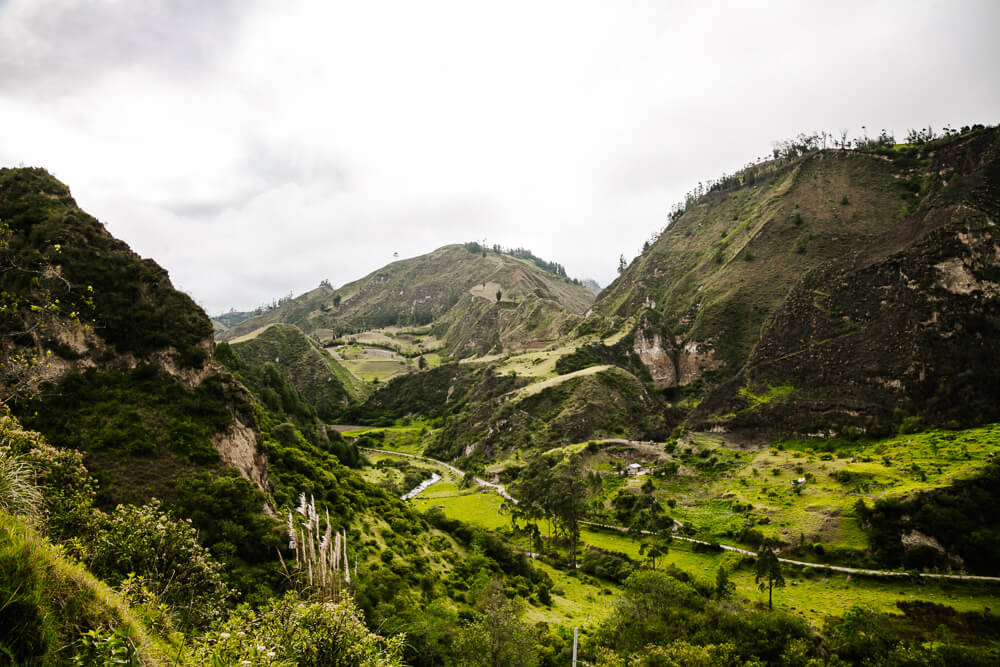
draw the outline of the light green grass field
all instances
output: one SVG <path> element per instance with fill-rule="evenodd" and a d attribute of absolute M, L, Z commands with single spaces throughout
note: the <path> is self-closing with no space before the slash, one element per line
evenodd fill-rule
<path fill-rule="evenodd" d="M 534 561 L 533 565 L 548 574 L 554 582 L 551 607 L 531 606 L 526 611 L 525 620 L 532 624 L 540 622 L 589 628 L 594 628 L 614 610 L 613 601 L 619 590 L 617 586 L 584 575 L 576 577 L 565 571 L 558 570 L 541 561 Z"/>
<path fill-rule="evenodd" d="M 362 428 L 343 432 L 342 435 L 348 438 L 356 438 L 362 436 L 369 436 L 374 441 L 373 448 L 382 449 L 409 454 L 422 455 L 428 441 L 432 436 L 432 431 L 422 422 L 416 422 L 403 426 Z"/>
<path fill-rule="evenodd" d="M 775 590 L 775 604 L 801 616 L 818 628 L 828 615 L 840 615 L 856 604 L 891 613 L 897 613 L 896 601 L 916 599 L 950 605 L 961 611 L 981 611 L 985 608 L 1000 609 L 1000 586 L 938 582 L 918 584 L 907 581 L 824 573 L 820 570 L 804 569 L 799 573 L 786 566 L 787 588 Z M 449 517 L 493 530 L 510 527 L 510 517 L 499 509 L 503 499 L 493 493 L 480 491 L 455 497 L 459 487 L 441 482 L 417 499 L 418 507 L 441 506 Z M 690 544 L 675 540 L 670 547 L 668 554 L 657 563 L 660 568 L 672 564 L 704 582 L 713 582 L 718 568 L 724 563 L 729 569 L 739 562 L 739 556 L 728 553 L 696 553 Z M 588 605 L 609 605 L 612 598 L 602 595 L 591 586 L 581 593 L 566 594 L 565 600 L 555 600 L 560 605 L 568 605 L 568 611 L 545 611 L 533 608 L 529 613 L 541 620 L 556 619 L 561 614 L 578 621 L 585 615 L 597 618 Z M 623 534 L 583 527 L 580 542 L 609 551 L 622 553 L 640 561 L 639 543 Z M 734 571 L 731 578 L 735 584 L 737 596 L 755 602 L 766 602 L 766 593 L 760 592 L 749 568 Z M 600 582 L 600 588 L 616 589 L 612 583 Z M 542 534 L 547 535 L 546 522 L 539 522 Z"/>

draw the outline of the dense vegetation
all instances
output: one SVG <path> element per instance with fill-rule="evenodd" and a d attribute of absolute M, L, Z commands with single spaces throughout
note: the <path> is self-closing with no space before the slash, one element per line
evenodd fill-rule
<path fill-rule="evenodd" d="M 986 467 L 981 474 L 961 480 L 950 486 L 920 493 L 907 498 L 880 499 L 870 508 L 861 501 L 858 510 L 862 522 L 868 527 L 873 551 L 878 562 L 889 567 L 903 566 L 919 570 L 950 567 L 967 568 L 975 572 L 994 574 L 1000 573 L 1000 464 Z"/>
<path fill-rule="evenodd" d="M 0 236 L 0 262 L 3 266 L 3 317 L 0 321 L 4 338 L 30 328 L 25 324 L 53 311 L 66 319 L 92 324 L 96 333 L 120 354 L 133 354 L 141 358 L 162 350 L 170 351 L 180 366 L 200 367 L 208 356 L 203 344 L 213 331 L 209 320 L 187 295 L 172 288 L 166 272 L 152 261 L 142 259 L 105 231 L 102 225 L 77 207 L 67 188 L 41 169 L 0 169 Z M 82 354 L 62 340 L 51 328 L 42 343 L 73 361 Z"/>
<path fill-rule="evenodd" d="M 886 134 L 857 145 L 806 134 L 778 146 L 774 158 L 700 187 L 663 232 L 582 317 L 594 298 L 553 263 L 524 250 L 464 244 L 393 264 L 336 290 L 329 283 L 237 323 L 227 335 L 250 334 L 212 349 L 206 316 L 150 260 L 141 260 L 74 205 L 67 188 L 39 169 L 0 171 L 0 317 L 4 371 L 0 431 L 0 658 L 16 663 L 562 665 L 571 659 L 573 628 L 581 629 L 580 658 L 593 665 L 995 664 L 999 659 L 989 582 L 982 592 L 903 573 L 882 573 L 861 585 L 812 566 L 826 563 L 997 574 L 999 466 L 992 462 L 995 406 L 995 302 L 996 130 L 972 127 L 940 139 L 917 132 L 901 147 Z M 316 341 L 398 346 L 403 376 L 368 386 L 334 361 Z M 399 499 L 435 471 L 443 478 L 413 503 Z M 507 485 L 514 498 L 483 493 L 473 475 Z M 471 472 L 466 475 L 421 456 L 443 458 Z M 429 326 L 377 332 L 363 330 L 392 324 Z M 331 421 L 368 426 L 341 435 Z"/>

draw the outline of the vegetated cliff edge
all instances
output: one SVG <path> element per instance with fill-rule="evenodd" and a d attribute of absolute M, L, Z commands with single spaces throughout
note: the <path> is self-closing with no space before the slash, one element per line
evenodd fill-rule
<path fill-rule="evenodd" d="M 174 289 L 166 272 L 152 260 L 139 258 L 127 245 L 111 236 L 101 223 L 78 208 L 67 187 L 41 169 L 1 169 L 0 174 L 0 219 L 3 233 L 0 260 L 3 269 L 2 356 L 4 375 L 0 391 L 29 424 L 69 418 L 70 411 L 90 399 L 93 403 L 79 424 L 63 423 L 59 427 L 79 436 L 81 448 L 93 452 L 90 463 L 99 473 L 104 466 L 96 459 L 107 458 L 109 466 L 120 467 L 101 452 L 122 451 L 149 457 L 159 452 L 195 463 L 223 459 L 259 489 L 266 489 L 265 461 L 258 449 L 259 434 L 248 395 L 218 372 L 211 359 L 212 327 L 207 317 L 187 295 Z M 43 406 L 56 408 L 41 414 L 28 414 Z M 141 483 L 128 494 L 150 490 Z M 187 408 L 194 412 L 185 416 L 177 413 Z"/>
<path fill-rule="evenodd" d="M 826 150 L 750 168 L 736 186 L 710 191 L 696 201 L 598 297 L 591 321 L 635 322 L 634 347 L 659 388 L 696 388 L 705 398 L 689 418 L 691 426 L 837 432 L 850 428 L 880 431 L 896 427 L 907 418 L 930 424 L 969 424 L 998 419 L 997 346 L 990 344 L 998 332 L 1000 249 L 996 233 L 1000 187 L 997 128 L 986 128 L 916 146 L 894 146 L 870 152 Z"/>

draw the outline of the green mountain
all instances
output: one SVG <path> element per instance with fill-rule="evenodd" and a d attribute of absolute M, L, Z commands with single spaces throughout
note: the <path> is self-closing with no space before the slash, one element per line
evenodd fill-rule
<path fill-rule="evenodd" d="M 887 146 L 868 151 L 822 150 L 753 166 L 689 202 L 682 214 L 600 295 L 594 307 L 594 320 L 613 326 L 634 322 L 634 348 L 659 388 L 713 387 L 692 417 L 692 425 L 802 431 L 864 429 L 884 432 L 911 417 L 932 424 L 977 424 L 997 419 L 997 347 L 986 343 L 999 332 L 997 239 L 993 230 L 1000 200 L 997 188 L 1000 133 L 992 127 L 917 146 Z"/>
<path fill-rule="evenodd" d="M 333 422 L 347 405 L 361 401 L 370 393 L 368 387 L 295 326 L 275 323 L 229 343 L 225 343 L 242 364 L 254 366 L 273 365 L 282 376 L 304 396 L 308 399 L 321 419 Z M 260 393 L 265 403 L 275 404 L 272 395 Z"/>
<path fill-rule="evenodd" d="M 293 324 L 321 341 L 349 333 L 385 327 L 431 325 L 435 336 L 443 341 L 446 354 L 463 357 L 548 346 L 570 330 L 593 303 L 593 294 L 578 282 L 544 269 L 534 261 L 495 250 L 487 250 L 476 244 L 449 245 L 415 258 L 398 261 L 337 289 L 323 285 L 256 317 L 238 323 L 221 333 L 221 340 L 231 340 L 273 322 Z"/>
<path fill-rule="evenodd" d="M 261 314 L 262 309 L 258 309 L 253 311 L 236 311 L 233 309 L 228 312 L 217 315 L 211 318 L 212 325 L 216 333 L 222 332 L 235 325 L 251 317 Z"/>

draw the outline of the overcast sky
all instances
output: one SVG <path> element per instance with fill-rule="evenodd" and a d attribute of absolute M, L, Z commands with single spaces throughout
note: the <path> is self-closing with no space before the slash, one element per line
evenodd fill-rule
<path fill-rule="evenodd" d="M 892 131 L 901 139 L 908 128 L 1000 121 L 1000 1 L 801 2 L 545 2 L 268 0 L 0 0 L 0 166 L 44 166 L 70 187 L 79 204 L 144 256 L 153 258 L 210 313 L 253 307 L 290 292 L 298 294 L 326 279 L 341 285 L 392 261 L 471 239 L 529 248 L 545 259 L 561 262 L 572 276 L 610 282 L 621 253 L 630 259 L 665 222 L 667 211 L 694 185 L 770 152 L 772 141 L 813 130 Z"/>

